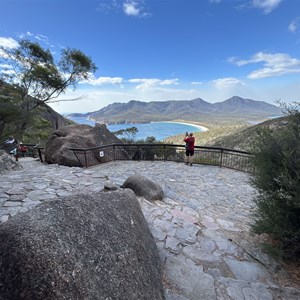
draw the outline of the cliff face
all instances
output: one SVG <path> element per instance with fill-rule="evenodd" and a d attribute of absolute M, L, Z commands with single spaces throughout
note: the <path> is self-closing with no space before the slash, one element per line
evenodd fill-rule
<path fill-rule="evenodd" d="M 1 142 L 11 135 L 24 143 L 43 143 L 52 135 L 53 131 L 58 129 L 63 126 L 74 123 L 73 122 L 63 117 L 46 104 L 40 102 L 40 106 L 30 110 L 29 111 L 23 108 L 22 101 L 19 88 L 6 83 L 0 80 L 0 142 Z"/>
<path fill-rule="evenodd" d="M 43 105 L 31 111 L 24 111 L 13 107 L 13 109 L 9 108 L 10 113 L 6 113 L 6 115 L 0 113 L 0 142 L 6 139 L 8 136 L 13 135 L 18 141 L 22 141 L 23 143 L 27 143 L 44 144 L 50 137 L 54 131 L 66 125 L 73 123 L 73 122 L 65 118 L 47 105 L 43 103 Z"/>
<path fill-rule="evenodd" d="M 50 122 L 55 130 L 68 124 L 69 122 L 68 120 L 54 110 L 49 106 L 45 104 L 44 106 L 45 110 L 44 111 L 41 115 L 42 118 Z"/>

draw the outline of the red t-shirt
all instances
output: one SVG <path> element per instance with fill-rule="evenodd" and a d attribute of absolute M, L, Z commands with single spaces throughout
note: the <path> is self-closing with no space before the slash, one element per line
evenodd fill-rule
<path fill-rule="evenodd" d="M 191 136 L 193 137 L 191 137 L 189 136 L 184 139 L 184 140 L 187 144 L 187 150 L 191 151 L 195 151 L 194 150 L 195 137 Z"/>

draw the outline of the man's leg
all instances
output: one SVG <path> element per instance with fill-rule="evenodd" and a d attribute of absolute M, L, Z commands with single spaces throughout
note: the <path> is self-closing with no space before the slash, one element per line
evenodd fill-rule
<path fill-rule="evenodd" d="M 193 158 L 194 152 L 191 152 L 190 154 L 190 158 L 189 163 L 190 161 L 190 166 L 192 166 L 193 162 Z"/>
<path fill-rule="evenodd" d="M 188 165 L 189 163 L 189 152 L 190 151 L 186 150 L 186 160 L 185 164 Z"/>

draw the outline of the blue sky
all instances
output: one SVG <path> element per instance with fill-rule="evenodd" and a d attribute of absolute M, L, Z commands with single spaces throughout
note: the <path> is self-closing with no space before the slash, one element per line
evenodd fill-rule
<path fill-rule="evenodd" d="M 83 100 L 72 102 L 62 102 L 50 105 L 59 113 L 95 111 L 113 102 L 127 102 L 132 99 L 144 101 L 186 100 L 201 98 L 212 103 L 223 101 L 234 95 L 273 103 L 277 100 L 288 102 L 299 101 L 300 93 L 300 0 L 124 0 L 99 1 L 89 0 L 0 0 L 0 46 L 14 47 L 17 41 L 24 38 L 39 42 L 42 46 L 51 50 L 58 60 L 62 47 L 78 48 L 92 58 L 98 69 L 88 82 L 81 82 L 75 92 L 69 91 L 62 99 L 84 96 Z"/>

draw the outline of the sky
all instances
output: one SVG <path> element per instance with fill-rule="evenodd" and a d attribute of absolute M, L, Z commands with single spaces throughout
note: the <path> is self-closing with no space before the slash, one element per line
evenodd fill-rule
<path fill-rule="evenodd" d="M 188 100 L 199 98 L 211 103 L 221 102 L 235 95 L 245 98 L 276 104 L 278 100 L 285 103 L 298 102 L 300 97 L 300 0 L 105 0 L 0 0 L 0 46 L 9 47 L 16 47 L 18 40 L 27 39 L 36 42 L 53 53 L 54 57 L 58 60 L 62 49 L 67 47 L 81 50 L 93 60 L 98 69 L 87 81 L 79 83 L 75 91 L 70 90 L 59 98 L 63 100 L 83 97 L 80 101 L 64 101 L 50 105 L 59 113 L 90 112 L 98 110 L 114 102 L 127 102 L 131 100 L 146 101 Z M 0 73 L 5 69 L 0 64 Z"/>

